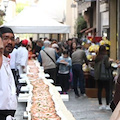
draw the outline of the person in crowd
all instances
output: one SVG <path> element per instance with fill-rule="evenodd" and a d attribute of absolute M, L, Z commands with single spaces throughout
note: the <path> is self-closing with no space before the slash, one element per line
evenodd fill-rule
<path fill-rule="evenodd" d="M 49 39 L 46 37 L 44 37 L 44 41 L 48 41 Z"/>
<path fill-rule="evenodd" d="M 18 37 L 16 37 L 15 42 L 15 48 L 18 49 L 21 45 L 20 38 Z"/>
<path fill-rule="evenodd" d="M 78 43 L 79 41 L 78 42 L 78 38 L 72 38 L 72 44 L 73 42 Z M 79 43 L 79 44 L 80 44 L 81 43 Z"/>
<path fill-rule="evenodd" d="M 36 43 L 37 42 L 33 41 L 33 37 L 31 37 L 29 38 L 31 43 L 30 42 L 31 49 L 32 47 L 32 52 L 36 51 L 35 50 Z"/>
<path fill-rule="evenodd" d="M 71 58 L 71 49 L 72 39 L 69 38 L 67 42 L 67 46 L 64 48 L 68 50 L 68 53 Z"/>
<path fill-rule="evenodd" d="M 11 120 L 12 118 L 13 117 L 14 117 L 15 112 L 17 108 L 17 103 L 16 90 L 14 78 L 12 72 L 10 68 L 9 61 L 10 61 L 9 57 L 8 57 L 11 52 L 13 51 L 15 44 L 14 34 L 11 28 L 7 27 L 3 27 L 5 26 L 1 27 L 0 28 L 0 32 L 2 35 L 2 40 L 4 48 L 3 53 L 2 60 L 3 58 L 2 63 L 2 65 L 0 69 L 0 120 L 7 120 L 5 119 L 9 116 L 11 116 Z"/>
<path fill-rule="evenodd" d="M 72 53 L 76 51 L 77 43 L 76 44 L 76 39 L 74 38 L 75 39 L 71 39 L 73 40 L 71 46 L 71 50 L 70 54 L 72 55 Z M 69 81 L 70 89 L 73 88 L 73 78 L 72 67 L 70 70 L 70 80 Z"/>
<path fill-rule="evenodd" d="M 81 45 L 77 45 L 77 47 L 76 51 L 72 53 L 72 65 L 73 79 L 73 86 L 75 94 L 75 97 L 80 97 L 80 94 L 77 88 L 78 82 L 79 81 L 81 95 L 84 96 L 86 96 L 85 91 L 85 84 L 84 73 L 82 67 L 82 66 L 85 61 L 86 65 L 88 65 L 88 61 L 85 53 L 84 50 L 81 49 Z"/>
<path fill-rule="evenodd" d="M 56 63 L 59 64 L 58 71 L 58 75 L 59 79 L 58 77 L 61 86 L 62 88 L 62 93 L 65 94 L 66 94 L 69 88 L 69 84 L 70 74 L 70 68 L 72 65 L 71 59 L 68 55 L 68 51 L 66 50 L 67 51 L 63 51 L 63 55 L 59 57 Z"/>
<path fill-rule="evenodd" d="M 36 43 L 35 52 L 33 54 L 37 55 L 35 56 L 38 57 L 40 51 L 43 45 L 43 41 L 41 40 L 37 40 Z"/>
<path fill-rule="evenodd" d="M 60 56 L 61 54 L 59 50 L 59 48 L 58 44 L 54 43 L 54 45 L 53 43 L 51 47 L 55 49 L 56 53 Z"/>
<path fill-rule="evenodd" d="M 58 43 L 56 39 L 52 39 L 51 42 L 52 40 L 52 44 L 57 44 Z"/>
<path fill-rule="evenodd" d="M 26 73 L 27 64 L 28 60 L 28 50 L 27 49 L 28 41 L 29 40 L 25 39 L 23 41 L 22 39 L 21 46 L 18 48 L 17 53 L 16 62 L 17 68 L 19 71 L 19 75 L 25 73 Z"/>
<path fill-rule="evenodd" d="M 58 56 L 59 55 L 60 57 L 63 51 L 63 46 L 62 42 L 58 42 L 59 52 Z"/>
<path fill-rule="evenodd" d="M 44 68 L 44 72 L 49 74 L 51 79 L 53 79 L 54 80 L 54 84 L 56 84 L 56 61 L 58 58 L 58 56 L 56 52 L 55 53 L 55 49 L 51 48 L 50 47 L 50 43 L 51 45 L 50 41 L 46 40 L 45 42 L 44 40 L 44 48 L 45 46 L 44 50 L 41 50 L 38 57 L 38 60 L 40 63 Z"/>
<path fill-rule="evenodd" d="M 42 40 L 44 41 L 48 41 L 50 40 L 46 37 Z M 41 49 L 44 50 L 45 46 L 43 45 Z"/>
<path fill-rule="evenodd" d="M 104 61 L 105 67 L 109 69 L 109 67 L 110 69 L 112 58 L 110 62 L 109 60 L 109 56 L 108 58 L 106 47 L 103 45 L 101 45 L 99 49 L 99 51 L 95 59 L 95 65 L 94 69 L 95 73 L 95 79 L 97 80 L 98 86 L 98 95 L 99 109 L 101 110 L 103 109 L 110 110 L 109 104 L 110 102 L 110 79 L 106 80 L 99 78 L 101 77 L 100 72 L 101 72 L 100 70 L 101 66 L 100 66 L 103 59 Z M 102 89 L 105 88 L 106 96 L 106 105 L 107 106 L 103 105 L 102 100 Z"/>
<path fill-rule="evenodd" d="M 77 43 L 76 42 L 72 42 L 71 47 L 71 55 L 75 50 L 76 52 Z"/>

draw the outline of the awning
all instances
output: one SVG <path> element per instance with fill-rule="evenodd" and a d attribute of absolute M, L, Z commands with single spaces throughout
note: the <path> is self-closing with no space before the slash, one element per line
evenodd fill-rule
<path fill-rule="evenodd" d="M 80 33 L 82 33 L 89 29 L 90 28 L 85 28 L 81 30 Z"/>
<path fill-rule="evenodd" d="M 90 28 L 89 29 L 84 32 L 87 33 L 91 32 L 97 28 L 92 28 L 94 27 Z"/>
<path fill-rule="evenodd" d="M 29 7 L 27 7 L 23 10 L 15 17 L 11 20 L 3 24 L 2 26 L 6 26 L 11 28 L 14 32 L 14 33 L 23 34 L 27 34 L 25 33 L 30 34 L 28 33 L 32 34 L 45 33 L 51 34 L 58 33 L 56 34 L 61 33 L 70 33 L 70 26 L 68 25 L 62 24 L 58 22 L 52 18 L 48 16 L 48 15 L 41 11 L 40 11 L 39 7 L 33 6 Z"/>

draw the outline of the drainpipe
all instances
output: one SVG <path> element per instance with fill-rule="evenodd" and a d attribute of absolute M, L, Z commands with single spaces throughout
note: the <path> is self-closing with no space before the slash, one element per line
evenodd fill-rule
<path fill-rule="evenodd" d="M 96 0 L 96 36 L 101 36 L 101 19 L 100 6 L 100 1 L 98 0 Z"/>
<path fill-rule="evenodd" d="M 117 12 L 118 10 L 117 14 L 118 12 L 117 17 L 118 15 L 117 22 L 118 20 L 117 24 L 118 28 L 117 29 L 118 38 L 117 36 L 118 42 L 117 56 L 117 57 L 120 62 L 120 0 L 117 0 L 117 6 L 118 4 L 117 9 L 118 7 Z M 120 74 L 120 69 L 118 71 Z"/>

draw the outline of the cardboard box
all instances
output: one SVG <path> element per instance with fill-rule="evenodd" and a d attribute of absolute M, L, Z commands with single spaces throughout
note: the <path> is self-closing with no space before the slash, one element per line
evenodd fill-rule
<path fill-rule="evenodd" d="M 93 98 L 97 98 L 97 96 L 98 88 L 86 88 L 86 93 L 87 97 Z M 105 90 L 103 88 L 102 93 L 102 97 L 105 97 Z"/>

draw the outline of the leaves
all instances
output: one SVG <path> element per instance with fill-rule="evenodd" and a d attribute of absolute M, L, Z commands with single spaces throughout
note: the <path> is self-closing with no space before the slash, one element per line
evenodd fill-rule
<path fill-rule="evenodd" d="M 78 37 L 81 37 L 82 36 L 82 32 L 81 34 L 80 31 L 86 28 L 87 28 L 87 24 L 83 17 L 84 16 L 79 16 L 76 21 L 75 27 L 77 30 Z"/>

